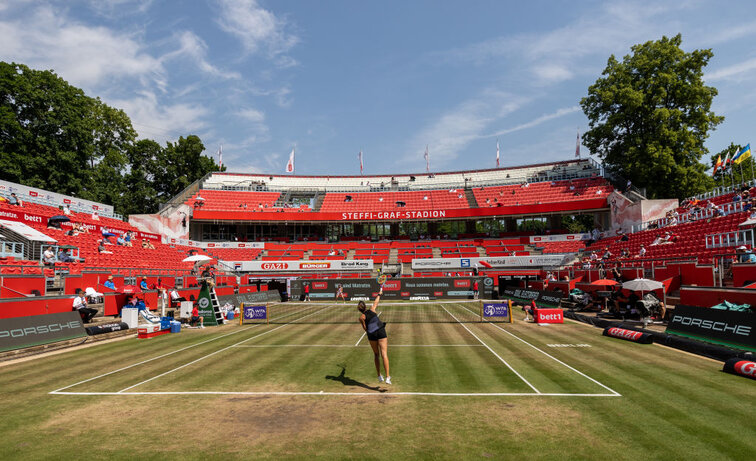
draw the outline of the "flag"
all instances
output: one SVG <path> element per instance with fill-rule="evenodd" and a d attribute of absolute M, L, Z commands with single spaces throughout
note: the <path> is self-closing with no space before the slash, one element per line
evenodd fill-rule
<path fill-rule="evenodd" d="M 292 148 L 287 165 L 286 166 L 286 173 L 294 173 L 294 164 L 295 150 L 296 149 Z"/>
<path fill-rule="evenodd" d="M 497 169 L 499 167 L 499 163 L 500 153 L 499 142 L 497 138 L 496 147 L 496 165 Z"/>
<path fill-rule="evenodd" d="M 718 170 L 722 165 L 723 163 L 721 157 L 721 155 L 719 155 L 716 162 L 712 175 L 713 176 L 715 176 Z"/>
<path fill-rule="evenodd" d="M 424 156 L 426 163 L 426 172 L 429 172 L 429 154 L 428 145 L 426 145 L 426 149 L 424 155 Z"/>
<path fill-rule="evenodd" d="M 222 167 L 222 143 L 219 147 L 218 153 L 219 161 L 219 167 Z"/>
<path fill-rule="evenodd" d="M 363 173 L 363 154 L 361 150 L 359 153 L 360 172 L 361 176 Z"/>
<path fill-rule="evenodd" d="M 743 148 L 733 159 L 732 161 L 737 164 L 739 164 L 744 160 L 745 160 L 750 157 L 751 157 L 751 153 L 750 144 L 749 144 Z"/>
<path fill-rule="evenodd" d="M 579 131 L 578 129 L 577 136 L 576 145 L 575 156 L 576 158 L 580 158 L 580 136 Z"/>
<path fill-rule="evenodd" d="M 727 171 L 728 167 L 729 168 L 731 161 L 730 157 L 730 153 L 728 153 L 722 165 L 723 171 Z"/>

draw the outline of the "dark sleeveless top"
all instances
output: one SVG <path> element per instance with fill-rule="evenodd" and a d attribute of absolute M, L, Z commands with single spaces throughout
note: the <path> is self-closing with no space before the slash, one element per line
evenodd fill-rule
<path fill-rule="evenodd" d="M 370 310 L 366 310 L 364 313 L 365 317 L 366 331 L 371 334 L 376 332 L 384 326 L 378 316 L 374 311 Z"/>

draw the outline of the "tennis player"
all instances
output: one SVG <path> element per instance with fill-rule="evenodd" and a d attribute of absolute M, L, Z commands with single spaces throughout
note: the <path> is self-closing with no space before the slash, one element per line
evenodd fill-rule
<path fill-rule="evenodd" d="M 336 299 L 340 298 L 345 302 L 346 302 L 345 293 L 344 295 L 343 289 L 343 285 L 341 284 L 339 284 L 337 290 Z"/>
<path fill-rule="evenodd" d="M 361 314 L 359 319 L 361 324 L 367 335 L 367 337 L 374 353 L 374 360 L 379 382 L 384 382 L 392 385 L 389 370 L 389 360 L 387 350 L 387 337 L 383 322 L 379 318 L 376 309 L 379 303 L 383 291 L 381 287 L 377 297 L 369 310 L 363 301 L 359 301 L 358 308 Z M 386 376 L 385 380 L 381 373 L 380 364 L 382 358 Z"/>

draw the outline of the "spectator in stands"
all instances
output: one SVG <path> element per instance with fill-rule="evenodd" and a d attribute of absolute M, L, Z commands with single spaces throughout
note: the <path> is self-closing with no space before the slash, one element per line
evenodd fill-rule
<path fill-rule="evenodd" d="M 92 220 L 99 221 L 100 219 L 97 211 L 96 210 L 92 212 L 91 217 Z"/>
<path fill-rule="evenodd" d="M 609 247 L 605 247 L 604 252 L 602 256 L 602 260 L 606 261 L 610 259 L 613 255 L 612 254 L 609 250 Z"/>
<path fill-rule="evenodd" d="M 204 328 L 204 318 L 199 315 L 199 311 L 196 305 L 195 305 L 192 311 L 192 315 L 190 321 L 190 325 L 194 327 L 195 327 L 198 322 L 199 322 L 199 328 L 205 329 Z"/>
<path fill-rule="evenodd" d="M 148 240 L 146 239 L 142 239 L 142 248 L 145 249 L 155 249 L 154 245 Z"/>
<path fill-rule="evenodd" d="M 624 258 L 622 259 L 628 258 L 630 257 L 630 253 L 628 249 L 626 248 L 624 249 L 622 249 L 621 252 L 620 258 Z"/>
<path fill-rule="evenodd" d="M 112 290 L 116 290 L 112 275 L 109 275 L 107 279 L 102 285 Z"/>
<path fill-rule="evenodd" d="M 186 301 L 185 297 L 180 296 L 179 292 L 174 287 L 170 292 L 171 305 L 177 306 L 181 302 Z"/>
<path fill-rule="evenodd" d="M 112 254 L 112 252 L 106 250 L 105 243 L 104 239 L 102 242 L 101 240 L 98 246 L 98 252 L 101 254 Z"/>
<path fill-rule="evenodd" d="M 753 252 L 748 250 L 746 246 L 741 246 L 736 249 L 737 259 L 738 263 L 752 263 L 756 262 L 756 256 Z"/>
<path fill-rule="evenodd" d="M 132 238 L 133 234 L 131 231 L 127 231 L 124 236 L 123 238 L 125 246 L 130 247 L 132 247 Z"/>
<path fill-rule="evenodd" d="M 126 244 L 126 243 L 122 235 L 118 235 L 116 241 L 116 245 L 121 246 L 125 246 Z"/>
<path fill-rule="evenodd" d="M 74 262 L 77 261 L 68 254 L 68 250 L 60 247 L 57 257 L 60 262 L 68 263 L 70 262 Z"/>
<path fill-rule="evenodd" d="M 110 237 L 117 235 L 109 231 L 107 227 L 103 226 L 101 229 L 101 234 L 103 243 L 108 244 L 112 244 L 111 240 L 110 242 Z"/>
<path fill-rule="evenodd" d="M 64 215 L 71 215 L 72 211 L 71 213 L 70 206 L 67 204 L 66 203 L 63 207 L 63 211 Z"/>
<path fill-rule="evenodd" d="M 48 246 L 44 252 L 43 253 L 43 264 L 46 266 L 50 267 L 54 267 L 54 265 L 56 261 L 56 257 L 54 252 L 52 248 Z"/>
<path fill-rule="evenodd" d="M 90 323 L 93 317 L 97 314 L 98 310 L 93 308 L 89 308 L 87 305 L 86 294 L 80 289 L 76 289 L 76 296 L 74 299 L 72 306 L 74 310 L 78 311 L 82 319 L 83 323 Z"/>
<path fill-rule="evenodd" d="M 9 205 L 19 206 L 23 206 L 23 202 L 19 199 L 17 197 L 15 193 L 11 193 L 11 195 L 9 199 L 8 200 Z"/>
<path fill-rule="evenodd" d="M 639 253 L 638 256 L 639 258 L 643 258 L 646 254 L 646 250 L 644 245 L 640 245 Z"/>
<path fill-rule="evenodd" d="M 146 290 L 148 289 L 148 285 L 144 276 L 141 280 L 140 285 L 139 285 L 141 290 Z"/>
<path fill-rule="evenodd" d="M 587 269 L 591 269 L 592 265 L 591 261 L 589 258 L 585 258 L 583 262 L 582 269 L 587 270 Z"/>

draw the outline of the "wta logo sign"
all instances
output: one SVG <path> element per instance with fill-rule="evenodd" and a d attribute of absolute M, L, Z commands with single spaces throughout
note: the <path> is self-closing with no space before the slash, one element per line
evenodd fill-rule
<path fill-rule="evenodd" d="M 483 313 L 484 317 L 509 317 L 509 308 L 507 304 L 501 303 L 485 303 L 483 306 Z"/>
<path fill-rule="evenodd" d="M 263 305 L 258 306 L 244 306 L 243 315 L 243 320 L 252 320 L 267 319 L 267 306 Z"/>

